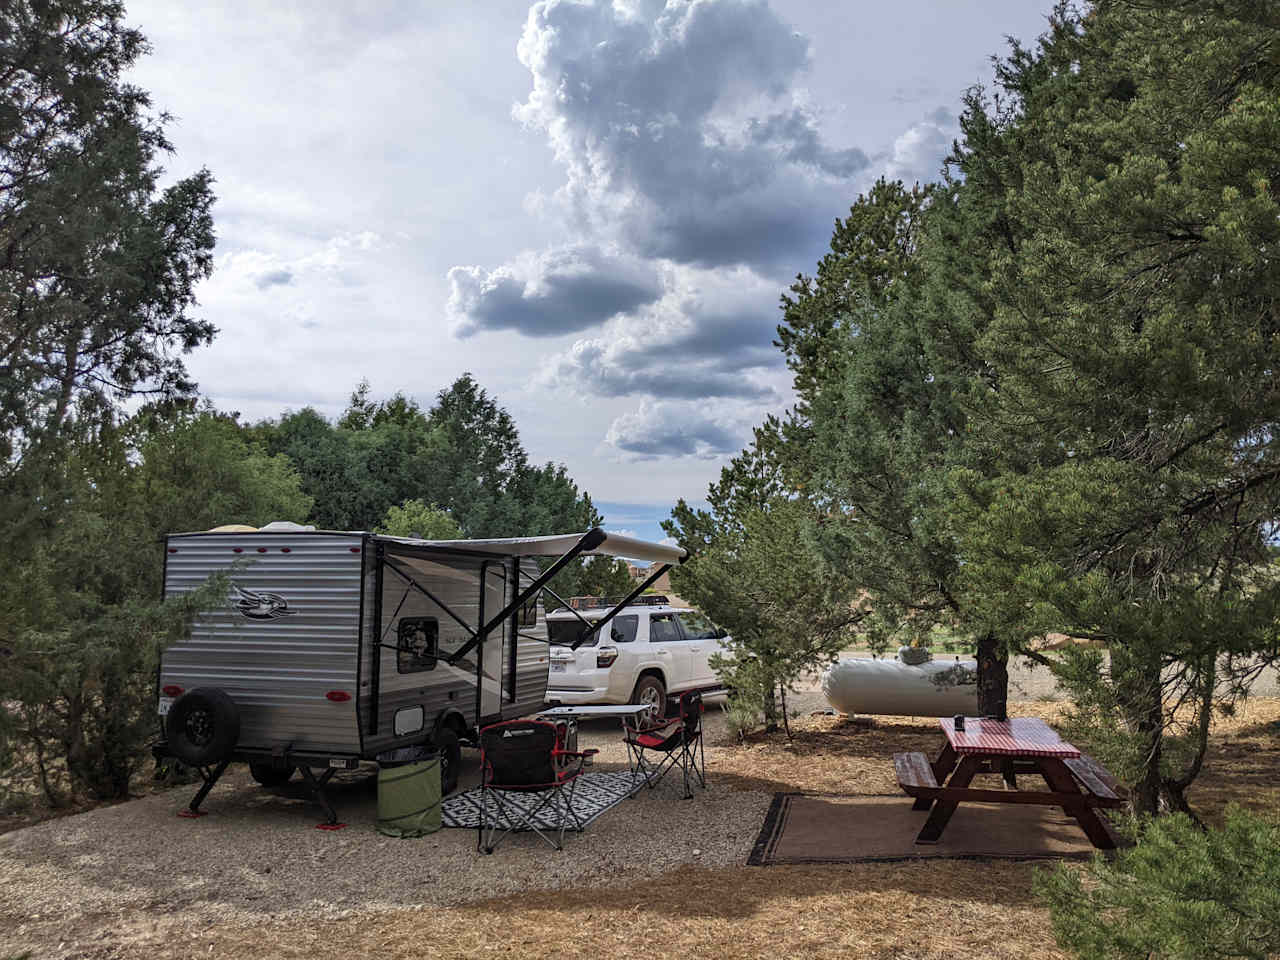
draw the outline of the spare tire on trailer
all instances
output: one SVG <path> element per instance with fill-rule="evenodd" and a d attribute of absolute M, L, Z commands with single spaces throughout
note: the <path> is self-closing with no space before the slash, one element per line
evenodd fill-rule
<path fill-rule="evenodd" d="M 170 751 L 181 761 L 192 766 L 206 766 L 229 759 L 238 741 L 240 729 L 239 711 L 235 703 L 226 692 L 218 688 L 202 687 L 183 693 L 171 706 L 166 718 L 165 731 Z"/>

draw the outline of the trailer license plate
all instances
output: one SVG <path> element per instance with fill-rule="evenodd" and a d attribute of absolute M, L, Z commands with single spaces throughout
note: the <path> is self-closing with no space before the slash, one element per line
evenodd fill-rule
<path fill-rule="evenodd" d="M 160 697 L 158 703 L 158 714 L 165 717 L 168 713 L 174 701 L 174 698 L 168 697 Z"/>
<path fill-rule="evenodd" d="M 550 666 L 550 671 L 554 673 L 562 673 L 567 671 L 567 665 L 563 663 L 557 663 L 553 662 Z"/>

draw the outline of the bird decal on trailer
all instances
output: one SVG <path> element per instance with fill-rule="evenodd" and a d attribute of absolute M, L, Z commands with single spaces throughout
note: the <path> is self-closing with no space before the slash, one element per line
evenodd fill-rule
<path fill-rule="evenodd" d="M 233 587 L 239 598 L 233 601 L 236 608 L 245 618 L 256 620 L 272 620 L 295 614 L 299 611 L 289 609 L 287 600 L 277 593 L 249 591 L 233 583 Z"/>

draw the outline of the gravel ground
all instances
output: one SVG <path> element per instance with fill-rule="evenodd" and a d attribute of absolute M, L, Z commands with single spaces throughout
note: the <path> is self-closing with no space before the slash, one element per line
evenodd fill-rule
<path fill-rule="evenodd" d="M 599 889 L 603 903 L 612 891 L 687 865 L 715 869 L 744 864 L 775 789 L 789 788 L 739 772 L 717 780 L 717 759 L 729 767 L 742 750 L 730 746 L 719 710 L 707 714 L 709 790 L 683 802 L 679 777 L 669 776 L 658 790 L 643 792 L 606 812 L 581 835 L 568 835 L 565 852 L 557 854 L 532 835 L 510 836 L 493 856 L 478 855 L 473 831 L 449 829 L 413 841 L 387 838 L 375 833 L 376 778 L 368 773 L 345 775 L 331 785 L 331 796 L 348 828 L 333 833 L 314 829 L 321 816 L 298 782 L 271 791 L 255 785 L 242 765 L 233 768 L 204 803 L 211 815 L 194 821 L 177 817 L 196 787 L 189 786 L 0 835 L 0 959 L 34 949 L 34 956 L 111 958 L 151 953 L 150 945 L 217 929 L 223 931 L 328 919 L 356 922 L 358 917 L 410 907 L 458 905 L 525 891 L 573 888 Z M 580 726 L 580 746 L 600 748 L 595 770 L 625 769 L 625 754 L 615 721 L 588 721 Z M 1013 701 L 1053 700 L 1058 696 L 1047 670 L 1016 662 L 1011 672 Z M 789 708 L 801 715 L 830 709 L 814 679 L 790 698 Z M 463 788 L 475 785 L 478 777 L 478 753 L 464 751 Z M 1278 695 L 1274 671 L 1254 688 L 1259 697 Z"/>
<path fill-rule="evenodd" d="M 348 827 L 336 832 L 316 830 L 319 809 L 307 802 L 300 781 L 272 791 L 255 785 L 243 766 L 231 769 L 204 803 L 210 815 L 193 821 L 175 816 L 196 788 L 187 787 L 0 835 L 0 956 L 39 946 L 41 957 L 110 956 L 153 924 L 182 913 L 185 927 L 207 924 L 251 926 L 271 917 L 333 918 L 412 906 L 460 903 L 523 890 L 601 886 L 658 875 L 683 864 L 713 867 L 745 863 L 771 798 L 769 793 L 732 790 L 716 783 L 712 768 L 708 789 L 685 802 L 677 774 L 607 811 L 580 835 L 567 835 L 565 852 L 556 853 L 534 835 L 510 836 L 491 857 L 476 853 L 474 831 L 449 828 L 421 839 L 397 840 L 376 833 L 376 776 L 352 774 L 332 784 L 331 798 Z M 595 769 L 625 769 L 625 756 L 614 721 L 583 724 L 579 745 L 601 748 Z M 464 788 L 478 778 L 478 753 L 464 750 Z M 719 715 L 710 714 L 709 739 L 723 726 Z"/>

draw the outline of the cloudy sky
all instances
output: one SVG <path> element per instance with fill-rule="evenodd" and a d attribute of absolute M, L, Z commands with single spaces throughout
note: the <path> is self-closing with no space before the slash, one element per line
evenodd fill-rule
<path fill-rule="evenodd" d="M 132 75 L 173 118 L 170 172 L 177 177 L 207 165 L 218 181 L 216 274 L 200 288 L 201 312 L 221 329 L 215 344 L 189 360 L 203 390 L 220 406 L 254 420 L 309 405 L 336 416 L 362 376 L 379 396 L 402 390 L 424 401 L 468 370 L 510 410 L 535 461 L 559 460 L 604 509 L 608 523 L 652 538 L 677 497 L 698 500 L 756 422 L 790 403 L 788 376 L 772 341 L 780 294 L 798 272 L 811 272 L 829 241 L 833 221 L 878 176 L 932 180 L 951 141 L 962 91 L 991 77 L 990 58 L 1010 35 L 1029 41 L 1043 29 L 1049 0 L 612 0 L 383 0 L 363 3 L 133 0 L 128 13 L 155 48 Z"/>

